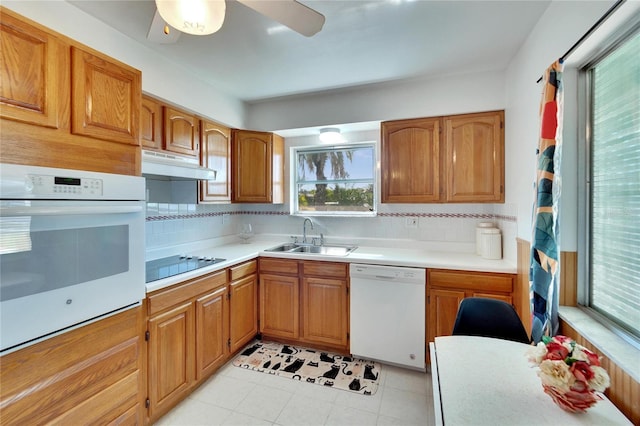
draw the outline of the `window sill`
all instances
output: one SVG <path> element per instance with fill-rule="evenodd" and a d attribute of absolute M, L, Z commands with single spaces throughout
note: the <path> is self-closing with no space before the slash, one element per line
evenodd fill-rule
<path fill-rule="evenodd" d="M 559 306 L 559 316 L 563 320 L 598 349 L 614 363 L 632 377 L 635 381 L 640 382 L 640 350 L 610 330 L 590 316 L 579 307 Z"/>

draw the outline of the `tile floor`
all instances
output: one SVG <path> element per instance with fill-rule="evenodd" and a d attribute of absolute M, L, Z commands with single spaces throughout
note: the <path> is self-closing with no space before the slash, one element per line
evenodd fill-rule
<path fill-rule="evenodd" d="M 375 394 L 369 396 L 331 388 L 235 367 L 229 361 L 203 385 L 157 422 L 157 426 L 234 425 L 334 425 L 339 426 L 362 425 L 434 425 L 434 418 L 431 375 L 387 365 L 382 365 L 379 389 Z"/>

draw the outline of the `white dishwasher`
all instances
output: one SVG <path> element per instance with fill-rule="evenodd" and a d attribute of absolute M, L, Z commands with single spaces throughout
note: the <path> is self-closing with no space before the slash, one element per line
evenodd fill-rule
<path fill-rule="evenodd" d="M 350 347 L 353 355 L 425 371 L 425 298 L 426 276 L 425 269 L 361 264 L 350 264 Z"/>

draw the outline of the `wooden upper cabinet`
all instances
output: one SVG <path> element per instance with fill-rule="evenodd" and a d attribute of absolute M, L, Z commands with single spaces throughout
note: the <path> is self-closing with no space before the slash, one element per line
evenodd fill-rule
<path fill-rule="evenodd" d="M 72 97 L 71 130 L 73 134 L 86 136 L 133 145 L 139 145 L 140 108 L 141 104 L 141 72 L 133 68 L 105 56 L 92 53 L 78 47 L 71 47 L 72 68 Z"/>
<path fill-rule="evenodd" d="M 504 202 L 504 131 L 503 127 L 504 111 L 491 112 L 444 117 L 445 136 L 446 198 L 446 202 Z"/>
<path fill-rule="evenodd" d="M 207 120 L 201 120 L 201 140 L 200 163 L 205 167 L 216 170 L 216 180 L 200 181 L 200 201 L 205 202 L 230 202 L 231 198 L 231 136 L 230 138 L 231 131 L 229 128 Z"/>
<path fill-rule="evenodd" d="M 158 150 L 162 149 L 163 125 L 162 104 L 154 99 L 144 96 L 142 98 L 140 114 L 140 138 L 142 147 L 146 149 L 153 149 Z"/>
<path fill-rule="evenodd" d="M 192 114 L 168 106 L 164 106 L 164 149 L 178 154 L 188 155 L 198 157 L 199 153 L 199 138 L 200 126 L 198 117 Z"/>
<path fill-rule="evenodd" d="M 233 129 L 232 134 L 232 201 L 236 202 L 273 203 L 284 203 L 284 142 L 283 138 L 272 133 Z"/>
<path fill-rule="evenodd" d="M 414 119 L 383 122 L 381 126 L 382 138 L 381 174 L 382 178 L 382 203 L 413 203 L 436 202 L 440 200 L 440 118 L 435 118 Z"/>
<path fill-rule="evenodd" d="M 53 128 L 59 128 L 64 120 L 64 109 L 68 107 L 70 96 L 69 61 L 69 45 L 63 42 L 56 37 L 8 14 L 3 8 L 0 20 L 0 88 L 0 117 L 8 119 Z"/>

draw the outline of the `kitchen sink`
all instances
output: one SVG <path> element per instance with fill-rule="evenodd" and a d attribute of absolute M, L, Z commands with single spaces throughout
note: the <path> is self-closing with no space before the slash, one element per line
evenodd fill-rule
<path fill-rule="evenodd" d="M 287 243 L 265 250 L 266 252 L 285 253 L 313 254 L 335 256 L 345 256 L 358 248 L 357 246 L 349 245 L 314 245 L 294 243 Z"/>

